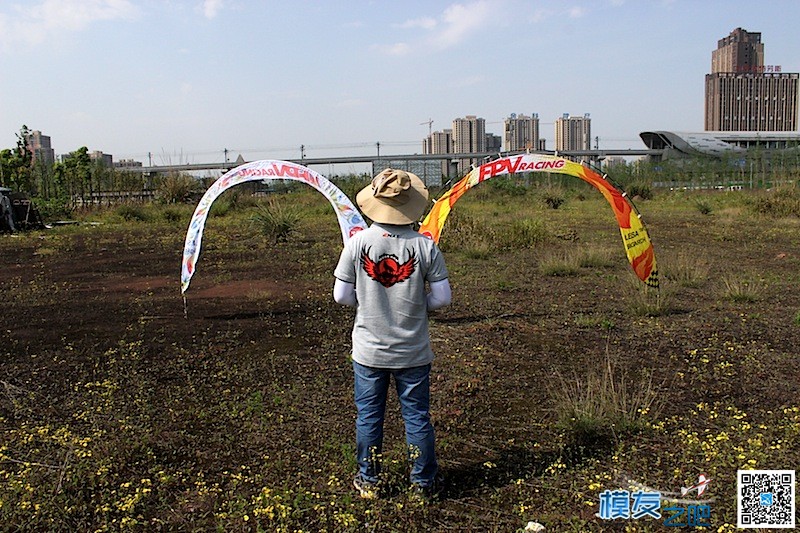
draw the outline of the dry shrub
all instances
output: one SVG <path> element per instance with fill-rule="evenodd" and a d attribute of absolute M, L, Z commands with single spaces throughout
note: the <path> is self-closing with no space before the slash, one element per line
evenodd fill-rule
<path fill-rule="evenodd" d="M 651 370 L 643 370 L 639 376 L 626 376 L 612 357 L 607 346 L 603 368 L 590 367 L 585 377 L 574 375 L 570 380 L 557 371 L 554 380 L 548 382 L 548 391 L 553 403 L 553 412 L 557 427 L 565 433 L 565 445 L 582 456 L 587 450 L 607 445 L 621 435 L 635 433 L 647 428 L 658 418 L 665 404 L 663 396 L 655 385 Z"/>
<path fill-rule="evenodd" d="M 454 210 L 450 214 L 442 230 L 441 248 L 444 252 L 459 250 L 469 254 L 473 252 L 479 256 L 487 256 L 496 250 L 496 237 L 494 227 L 486 222 L 459 211 Z"/>
<path fill-rule="evenodd" d="M 539 261 L 539 271 L 542 275 L 555 277 L 576 276 L 580 274 L 580 261 L 578 255 L 570 251 L 564 252 L 552 252 L 541 257 Z"/>
<path fill-rule="evenodd" d="M 765 291 L 766 287 L 764 281 L 753 275 L 745 273 L 728 273 L 721 277 L 722 286 L 720 290 L 720 296 L 724 299 L 742 303 L 750 302 L 754 302 L 760 299 Z"/>
<path fill-rule="evenodd" d="M 672 295 L 667 291 L 659 288 L 653 288 L 645 284 L 636 277 L 632 275 L 627 278 L 629 287 L 628 291 L 629 297 L 627 301 L 629 310 L 635 315 L 640 316 L 656 317 L 668 314 L 671 310 Z"/>
<path fill-rule="evenodd" d="M 663 273 L 665 278 L 675 282 L 686 287 L 698 287 L 708 279 L 710 270 L 710 266 L 708 262 L 696 254 L 692 254 L 684 252 L 679 252 L 673 256 L 666 256 L 660 264 L 659 269 Z"/>

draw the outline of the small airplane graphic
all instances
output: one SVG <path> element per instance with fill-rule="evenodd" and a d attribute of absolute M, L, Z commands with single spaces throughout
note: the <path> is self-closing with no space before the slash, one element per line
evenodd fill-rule
<path fill-rule="evenodd" d="M 681 496 L 685 496 L 685 495 L 693 490 L 697 490 L 697 497 L 701 496 L 706 489 L 708 485 L 712 478 L 707 478 L 705 474 L 700 474 L 697 483 L 689 487 L 681 487 Z"/>

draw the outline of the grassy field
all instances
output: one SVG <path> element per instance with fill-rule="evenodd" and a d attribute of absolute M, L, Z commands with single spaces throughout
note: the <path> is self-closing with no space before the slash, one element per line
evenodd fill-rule
<path fill-rule="evenodd" d="M 700 499 L 710 510 L 710 531 L 735 531 L 737 469 L 796 469 L 800 462 L 800 193 L 795 189 L 754 192 L 661 192 L 636 202 L 649 231 L 661 276 L 661 290 L 648 290 L 632 275 L 610 207 L 591 188 L 523 187 L 499 179 L 467 193 L 446 224 L 441 244 L 451 275 L 454 303 L 430 317 L 434 350 L 432 411 L 445 487 L 438 500 L 422 504 L 409 496 L 402 424 L 396 397 L 390 396 L 384 453 L 386 497 L 370 502 L 358 500 L 351 484 L 355 472 L 352 373 L 348 357 L 353 311 L 331 301 L 332 273 L 342 245 L 331 207 L 314 190 L 281 194 L 276 203 L 298 210 L 285 243 L 266 233 L 253 200 L 233 195 L 219 199 L 206 227 L 203 249 L 185 307 L 178 287 L 183 240 L 193 206 L 128 206 L 80 216 L 81 224 L 0 237 L 3 326 L 0 330 L 0 531 L 518 531 L 534 520 L 552 532 L 663 531 L 669 502 L 661 502 L 662 518 L 600 520 L 600 492 L 645 487 L 667 493 L 692 485 L 702 472 L 713 479 Z"/>

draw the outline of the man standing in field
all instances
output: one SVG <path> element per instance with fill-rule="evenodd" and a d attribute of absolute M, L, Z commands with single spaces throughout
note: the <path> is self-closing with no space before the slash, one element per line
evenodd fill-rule
<path fill-rule="evenodd" d="M 377 498 L 381 463 L 384 416 L 390 377 L 394 379 L 404 421 L 411 469 L 412 490 L 424 497 L 433 496 L 438 470 L 434 446 L 434 429 L 430 419 L 430 370 L 433 356 L 428 328 L 428 311 L 449 305 L 451 292 L 443 256 L 435 243 L 416 232 L 413 227 L 428 206 L 428 190 L 418 176 L 401 170 L 387 169 L 375 176 L 371 184 L 358 193 L 357 202 L 364 215 L 374 222 L 371 227 L 354 235 L 345 246 L 335 271 L 334 298 L 336 302 L 357 308 L 352 335 L 355 401 L 357 409 L 356 429 L 358 473 L 353 481 L 362 498 Z M 431 289 L 426 294 L 426 281 Z"/>

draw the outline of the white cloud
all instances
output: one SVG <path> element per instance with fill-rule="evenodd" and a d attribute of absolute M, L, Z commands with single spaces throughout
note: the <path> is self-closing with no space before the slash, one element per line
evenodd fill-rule
<path fill-rule="evenodd" d="M 204 0 L 202 3 L 202 11 L 204 16 L 208 19 L 212 19 L 216 17 L 219 12 L 222 8 L 224 3 L 223 0 Z"/>
<path fill-rule="evenodd" d="M 467 4 L 455 3 L 447 7 L 438 18 L 424 17 L 409 19 L 401 23 L 392 24 L 392 28 L 407 30 L 421 29 L 427 32 L 415 42 L 402 42 L 386 45 L 373 45 L 372 49 L 387 55 L 400 56 L 409 54 L 413 50 L 423 48 L 428 49 L 432 46 L 438 48 L 447 48 L 457 45 L 477 33 L 480 27 L 493 20 L 492 11 L 499 3 L 486 0 L 478 0 Z M 410 39 L 414 37 L 413 32 L 408 32 Z"/>
<path fill-rule="evenodd" d="M 450 47 L 460 43 L 465 39 L 490 18 L 491 10 L 491 4 L 487 1 L 482 0 L 469 4 L 454 4 L 448 7 L 444 12 L 442 16 L 443 27 L 434 39 L 434 42 L 442 47 Z"/>
<path fill-rule="evenodd" d="M 137 8 L 128 0 L 45 0 L 36 4 L 23 6 L 19 4 L 13 6 L 11 13 L 0 13 L 0 48 L 18 42 L 34 45 L 41 43 L 51 34 L 63 31 L 77 32 L 85 29 L 95 22 L 107 20 L 128 19 L 137 15 Z"/>
<path fill-rule="evenodd" d="M 400 24 L 395 24 L 394 27 L 404 29 L 423 28 L 421 29 L 431 30 L 437 26 L 437 22 L 434 18 L 426 17 L 422 17 L 415 19 L 410 19 Z"/>
<path fill-rule="evenodd" d="M 530 21 L 533 23 L 538 23 L 543 21 L 551 16 L 553 14 L 549 10 L 543 9 L 538 9 L 530 16 Z"/>
<path fill-rule="evenodd" d="M 372 49 L 380 53 L 385 55 L 398 56 L 404 56 L 410 52 L 410 47 L 407 43 L 401 42 L 396 43 L 388 45 L 373 45 Z"/>
<path fill-rule="evenodd" d="M 586 11 L 584 8 L 575 6 L 577 7 L 573 7 L 568 10 L 568 14 L 570 18 L 579 18 L 585 15 Z"/>

